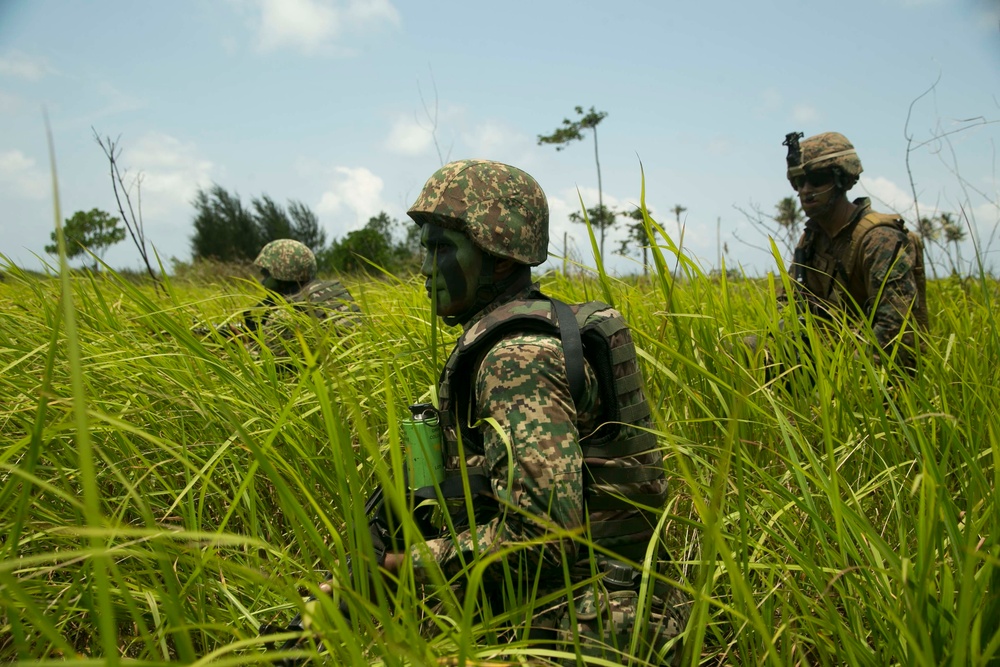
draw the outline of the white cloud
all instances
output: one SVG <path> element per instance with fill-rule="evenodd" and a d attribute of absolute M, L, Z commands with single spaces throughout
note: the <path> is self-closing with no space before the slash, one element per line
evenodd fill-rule
<path fill-rule="evenodd" d="M 163 217 L 166 212 L 189 207 L 198 189 L 211 185 L 212 163 L 198 155 L 196 146 L 162 133 L 150 133 L 141 137 L 130 147 L 126 146 L 127 151 L 121 164 L 134 177 L 141 175 L 142 206 L 145 217 Z"/>
<path fill-rule="evenodd" d="M 810 105 L 798 104 L 792 108 L 792 119 L 797 123 L 804 125 L 814 123 L 819 120 L 820 115 L 816 109 Z"/>
<path fill-rule="evenodd" d="M 887 209 L 902 215 L 912 212 L 913 206 L 912 194 L 887 178 L 881 176 L 873 178 L 862 176 L 857 187 L 863 190 L 864 194 L 872 198 L 873 208 L 883 210 Z M 933 210 L 921 205 L 921 217 L 934 214 Z M 852 192 L 852 196 L 857 196 Z"/>
<path fill-rule="evenodd" d="M 414 156 L 422 154 L 432 145 L 433 139 L 432 133 L 413 118 L 399 117 L 393 124 L 389 137 L 384 142 L 385 148 L 391 152 L 409 156 Z"/>
<path fill-rule="evenodd" d="M 476 126 L 470 131 L 463 133 L 463 143 L 469 148 L 471 155 L 491 159 L 502 150 L 521 138 L 515 132 L 497 123 L 487 121 Z"/>
<path fill-rule="evenodd" d="M 384 21 L 394 24 L 398 24 L 400 19 L 399 13 L 389 0 L 349 0 L 345 13 L 350 22 L 362 23 Z"/>
<path fill-rule="evenodd" d="M 598 188 L 582 188 L 576 189 L 566 189 L 556 194 L 547 194 L 550 213 L 550 239 L 549 252 L 560 257 L 564 254 L 563 244 L 565 240 L 570 259 L 590 266 L 594 265 L 591 243 L 586 225 L 569 220 L 570 214 L 581 213 L 580 196 L 588 208 L 596 207 L 598 203 Z M 610 261 L 610 256 L 618 251 L 621 230 L 613 229 L 606 232 L 605 248 L 606 260 Z M 632 207 L 628 202 L 604 191 L 603 203 L 606 207 L 616 210 Z M 600 233 L 595 227 L 594 231 L 599 243 Z"/>
<path fill-rule="evenodd" d="M 51 184 L 48 175 L 37 167 L 35 160 L 26 156 L 20 150 L 12 150 L 8 151 L 0 151 L 0 186 L 8 186 L 3 188 L 9 192 L 9 188 L 13 188 L 13 194 L 30 199 L 43 199 L 49 191 Z"/>
<path fill-rule="evenodd" d="M 319 215 L 339 216 L 346 212 L 353 213 L 354 221 L 349 226 L 353 228 L 358 227 L 380 212 L 390 208 L 381 200 L 384 183 L 382 179 L 366 168 L 336 167 L 334 181 L 322 195 L 316 210 Z"/>
<path fill-rule="evenodd" d="M 0 75 L 36 81 L 54 72 L 45 59 L 30 56 L 18 51 L 13 51 L 0 58 Z"/>
<path fill-rule="evenodd" d="M 259 48 L 264 51 L 271 51 L 287 47 L 296 48 L 305 53 L 315 53 L 332 46 L 332 42 L 344 34 L 350 34 L 373 25 L 388 23 L 395 25 L 399 23 L 400 17 L 398 12 L 388 0 L 350 0 L 346 2 L 334 0 L 256 0 L 256 5 L 259 10 L 258 41 Z"/>

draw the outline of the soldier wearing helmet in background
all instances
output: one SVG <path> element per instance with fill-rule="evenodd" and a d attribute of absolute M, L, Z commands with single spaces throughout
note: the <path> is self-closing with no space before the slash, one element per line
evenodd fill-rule
<path fill-rule="evenodd" d="M 473 494 L 474 522 L 463 512 L 454 529 L 401 552 L 386 554 L 382 565 L 393 573 L 408 561 L 418 582 L 433 583 L 438 569 L 448 580 L 477 560 L 486 563 L 483 592 L 495 615 L 579 582 L 596 579 L 597 583 L 577 589 L 573 616 L 565 596 L 535 611 L 531 634 L 571 652 L 578 637 L 585 654 L 600 654 L 620 660 L 636 627 L 642 634 L 639 651 L 661 650 L 683 630 L 689 612 L 681 591 L 663 582 L 650 583 L 654 609 L 647 621 L 636 620 L 641 568 L 648 552 L 665 559 L 655 528 L 668 494 L 662 454 L 650 427 L 650 410 L 629 329 L 616 309 L 597 301 L 571 306 L 541 294 L 530 272 L 548 257 L 548 204 L 544 193 L 532 176 L 512 166 L 485 160 L 464 160 L 447 164 L 430 177 L 408 214 L 420 228 L 427 291 L 444 323 L 464 327 L 439 380 L 438 408 L 444 445 L 445 477 L 438 490 L 447 498 Z M 670 655 L 679 657 L 679 639 Z"/>
<path fill-rule="evenodd" d="M 896 345 L 896 363 L 905 368 L 912 368 L 915 347 L 914 330 L 927 327 L 928 316 L 925 298 L 922 245 L 918 236 L 907 232 L 900 216 L 873 212 L 868 198 L 848 199 L 847 192 L 858 182 L 862 166 L 854 147 L 841 133 L 827 132 L 798 141 L 801 133 L 787 134 L 787 178 L 796 192 L 807 221 L 789 270 L 795 294 L 815 314 L 825 318 L 841 312 L 856 323 L 869 319 L 878 349 L 892 354 Z M 781 293 L 778 300 L 787 300 L 787 296 Z"/>
<path fill-rule="evenodd" d="M 305 314 L 325 324 L 341 328 L 350 326 L 355 322 L 360 311 L 352 296 L 337 280 L 316 280 L 317 264 L 314 254 L 305 244 L 291 239 L 279 239 L 266 244 L 253 263 L 262 274 L 261 283 L 269 292 L 269 296 L 248 312 L 247 324 L 258 330 L 261 340 L 277 358 L 288 357 L 287 347 L 295 336 L 297 314 Z M 255 345 L 251 344 L 251 351 L 256 351 Z"/>

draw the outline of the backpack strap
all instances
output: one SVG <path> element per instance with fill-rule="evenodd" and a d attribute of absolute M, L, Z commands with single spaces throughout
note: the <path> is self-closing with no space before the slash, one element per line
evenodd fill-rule
<path fill-rule="evenodd" d="M 859 222 L 852 234 L 848 255 L 850 264 L 846 267 L 853 280 L 860 257 L 861 249 L 864 240 L 871 231 L 879 227 L 890 226 L 906 234 L 905 225 L 898 215 L 869 212 Z M 895 250 L 898 254 L 899 247 Z"/>
<path fill-rule="evenodd" d="M 569 305 L 557 299 L 550 299 L 553 306 L 565 357 L 567 376 L 571 395 L 575 405 L 579 405 L 585 389 L 585 379 L 584 356 L 580 327 L 576 316 Z"/>

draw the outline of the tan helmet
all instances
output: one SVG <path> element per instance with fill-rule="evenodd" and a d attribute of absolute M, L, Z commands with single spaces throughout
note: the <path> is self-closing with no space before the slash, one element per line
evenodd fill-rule
<path fill-rule="evenodd" d="M 408 213 L 417 225 L 431 223 L 462 232 L 480 249 L 495 256 L 534 266 L 544 262 L 548 253 L 549 210 L 545 194 L 533 177 L 518 168 L 497 162 L 473 159 L 449 163 L 434 173 L 428 180 Z"/>
<path fill-rule="evenodd" d="M 292 239 L 279 239 L 266 244 L 253 263 L 259 269 L 266 269 L 268 273 L 276 279 L 282 281 L 304 283 L 312 281 L 317 273 L 317 262 L 314 254 L 309 248 L 300 242 Z"/>
<path fill-rule="evenodd" d="M 844 135 L 834 132 L 828 132 L 808 137 L 800 142 L 801 154 L 801 162 L 796 166 L 789 166 L 787 170 L 787 179 L 794 184 L 793 180 L 808 173 L 829 169 L 838 170 L 842 176 L 842 185 L 845 192 L 856 184 L 863 169 L 859 158 L 852 144 Z"/>

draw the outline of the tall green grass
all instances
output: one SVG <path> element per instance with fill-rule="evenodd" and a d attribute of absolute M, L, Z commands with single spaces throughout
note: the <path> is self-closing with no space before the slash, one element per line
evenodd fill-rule
<path fill-rule="evenodd" d="M 108 273 L 51 280 L 25 275 L 6 263 L 0 296 L 0 661 L 46 662 L 75 657 L 97 661 L 252 663 L 278 658 L 264 650 L 257 628 L 307 610 L 303 600 L 331 572 L 345 579 L 347 555 L 354 561 L 354 587 L 310 606 L 313 630 L 296 651 L 303 657 L 324 655 L 333 664 L 417 665 L 485 661 L 543 661 L 554 656 L 550 648 L 501 632 L 503 619 L 475 613 L 447 591 L 429 599 L 405 568 L 397 584 L 366 577 L 371 547 L 361 516 L 364 498 L 380 482 L 400 505 L 402 458 L 397 423 L 407 404 L 427 399 L 456 332 L 434 327 L 420 278 L 349 283 L 368 321 L 341 338 L 304 324 L 293 372 L 267 358 L 255 359 L 240 342 L 191 335 L 191 325 L 220 320 L 260 298 L 257 286 L 166 284 L 166 295 Z M 910 382 L 874 363 L 852 336 L 823 338 L 810 319 L 779 332 L 774 280 L 715 282 L 682 257 L 678 267 L 669 241 L 653 252 L 655 269 L 647 282 L 598 274 L 542 277 L 546 292 L 571 301 L 611 300 L 632 325 L 673 490 L 662 524 L 674 561 L 663 577 L 693 599 L 684 664 L 753 664 L 988 665 L 1000 660 L 1000 508 L 997 497 L 1000 420 L 1000 338 L 992 312 L 999 288 L 995 280 L 931 282 L 928 297 L 933 320 L 918 378 Z M 738 342 L 750 332 L 767 339 L 783 366 L 777 372 Z M 335 611 L 341 596 L 354 612 L 348 621 Z M 655 656 L 637 655 L 632 664 L 655 662 Z"/>

